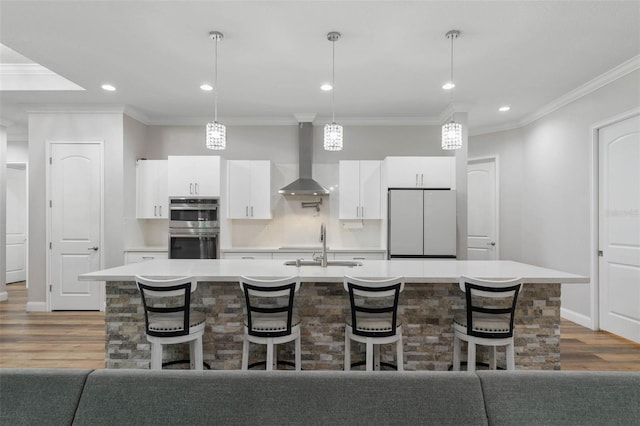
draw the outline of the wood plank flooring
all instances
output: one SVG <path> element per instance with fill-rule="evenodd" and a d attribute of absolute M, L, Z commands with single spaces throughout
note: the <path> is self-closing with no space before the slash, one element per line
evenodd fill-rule
<path fill-rule="evenodd" d="M 8 284 L 9 301 L 0 302 L 0 367 L 44 367 L 67 368 L 104 368 L 105 333 L 104 328 L 104 313 L 71 311 L 59 312 L 26 312 L 27 292 L 24 283 Z M 603 331 L 593 331 L 566 320 L 562 320 L 561 329 L 561 364 L 563 370 L 618 370 L 640 370 L 640 345 Z"/>

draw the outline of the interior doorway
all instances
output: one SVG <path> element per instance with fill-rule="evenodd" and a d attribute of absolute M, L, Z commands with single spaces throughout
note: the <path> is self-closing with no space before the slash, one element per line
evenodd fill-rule
<path fill-rule="evenodd" d="M 467 260 L 499 260 L 498 217 L 498 193 L 497 166 L 497 157 L 473 159 L 468 162 L 467 175 L 468 218 L 467 233 Z"/>
<path fill-rule="evenodd" d="M 27 260 L 28 246 L 27 227 L 28 223 L 27 168 L 26 163 L 14 162 L 6 164 L 6 243 L 6 283 L 8 284 L 27 280 Z"/>
<path fill-rule="evenodd" d="M 596 262 L 598 271 L 597 313 L 599 328 L 636 342 L 640 343 L 640 113 L 606 125 L 597 129 L 598 167 L 598 234 L 598 261 Z"/>

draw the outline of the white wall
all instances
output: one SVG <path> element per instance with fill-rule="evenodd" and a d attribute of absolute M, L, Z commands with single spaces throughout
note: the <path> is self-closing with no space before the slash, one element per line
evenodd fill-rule
<path fill-rule="evenodd" d="M 28 266 L 29 276 L 28 299 L 27 310 L 46 310 L 46 257 L 47 253 L 46 226 L 46 165 L 47 141 L 92 141 L 101 140 L 104 144 L 104 222 L 105 230 L 102 248 L 104 263 L 103 268 L 121 265 L 124 247 L 123 168 L 123 113 L 99 113 L 35 112 L 29 114 L 29 142 L 28 147 L 29 159 L 29 262 Z"/>
<path fill-rule="evenodd" d="M 640 106 L 638 87 L 640 80 L 640 71 L 635 71 L 569 104 L 518 130 L 474 137 L 470 141 L 470 157 L 497 154 L 500 158 L 500 199 L 502 203 L 501 220 L 510 222 L 501 226 L 502 257 L 582 275 L 589 277 L 596 250 L 591 245 L 592 196 L 591 191 L 592 167 L 592 129 L 595 124 Z M 584 319 L 589 326 L 593 319 L 591 294 L 594 283 L 592 278 L 590 285 L 564 285 L 562 289 L 562 310 L 576 320 Z M 512 214 L 516 220 L 519 216 L 519 225 L 509 217 L 512 213 L 504 209 L 504 202 L 516 208 L 521 205 L 520 214 Z"/>
<path fill-rule="evenodd" d="M 6 127 L 0 124 L 0 301 L 4 301 L 8 299 L 8 295 L 6 289 L 6 205 L 6 173 L 7 151 L 7 134 Z"/>
<path fill-rule="evenodd" d="M 27 141 L 11 141 L 7 140 L 7 156 L 6 161 L 9 163 L 28 163 L 28 145 Z"/>

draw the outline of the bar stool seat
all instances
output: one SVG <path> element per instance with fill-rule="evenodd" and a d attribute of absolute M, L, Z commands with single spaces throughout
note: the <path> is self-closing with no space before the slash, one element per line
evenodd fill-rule
<path fill-rule="evenodd" d="M 266 345 L 266 354 L 265 369 L 271 371 L 278 364 L 277 345 L 293 341 L 295 342 L 295 369 L 301 371 L 301 352 L 300 319 L 293 311 L 295 293 L 300 289 L 300 281 L 298 277 L 294 276 L 281 279 L 265 280 L 247 277 L 239 277 L 239 285 L 244 294 L 246 313 L 244 325 L 243 350 L 241 368 L 246 371 L 255 364 L 249 365 L 249 352 L 251 343 Z M 282 360 L 280 364 L 292 364 Z"/>
<path fill-rule="evenodd" d="M 398 317 L 398 304 L 399 294 L 404 288 L 404 282 L 402 276 L 384 280 L 368 280 L 345 276 L 343 282 L 345 290 L 349 293 L 350 307 L 350 314 L 345 320 L 345 343 L 344 370 L 349 371 L 351 367 L 362 363 L 351 363 L 351 340 L 364 343 L 366 349 L 364 365 L 367 371 L 372 371 L 380 365 L 391 365 L 379 362 L 379 346 L 383 344 L 395 343 L 397 363 L 395 367 L 399 371 L 403 371 L 403 357 L 402 324 Z"/>
<path fill-rule="evenodd" d="M 163 346 L 170 344 L 184 343 L 188 342 L 190 347 L 190 367 L 197 370 L 203 370 L 203 339 L 206 317 L 203 313 L 191 310 L 191 294 L 197 289 L 197 281 L 192 277 L 183 277 L 171 279 L 153 279 L 136 275 L 135 280 L 141 295 L 144 309 L 146 338 L 151 345 L 151 370 L 161 370 L 163 366 L 162 360 Z M 183 361 L 174 361 L 163 364 L 167 365 L 181 362 Z"/>
<path fill-rule="evenodd" d="M 465 312 L 455 314 L 453 322 L 454 337 L 453 348 L 453 363 L 452 370 L 460 371 L 461 341 L 467 341 L 467 371 L 476 371 L 476 345 L 491 346 L 489 367 L 495 370 L 497 366 L 496 357 L 496 346 L 506 346 L 506 370 L 515 370 L 514 341 L 513 335 L 514 329 L 514 317 L 517 297 L 522 287 L 522 278 L 516 278 L 508 280 L 487 280 L 462 276 L 459 282 L 460 289 L 465 292 L 466 308 Z"/>

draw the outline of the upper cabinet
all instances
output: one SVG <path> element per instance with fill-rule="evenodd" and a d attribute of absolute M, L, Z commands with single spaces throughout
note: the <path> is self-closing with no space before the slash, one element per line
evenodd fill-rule
<path fill-rule="evenodd" d="M 220 197 L 220 156 L 168 156 L 168 196 L 201 196 Z"/>
<path fill-rule="evenodd" d="M 370 161 L 344 160 L 339 162 L 339 219 L 382 219 L 381 210 L 381 161 Z"/>
<path fill-rule="evenodd" d="M 136 217 L 140 219 L 168 218 L 168 190 L 167 185 L 168 181 L 167 172 L 168 164 L 167 160 L 139 160 L 136 164 Z"/>
<path fill-rule="evenodd" d="M 455 157 L 446 156 L 435 156 L 433 157 L 386 157 L 385 163 L 387 178 L 387 187 L 392 188 L 417 188 L 440 189 L 455 189 Z"/>
<path fill-rule="evenodd" d="M 267 160 L 258 160 L 254 161 L 244 160 L 231 160 L 227 162 L 228 170 L 229 194 L 228 198 L 229 214 L 229 219 L 272 219 L 271 202 L 271 162 Z"/>

